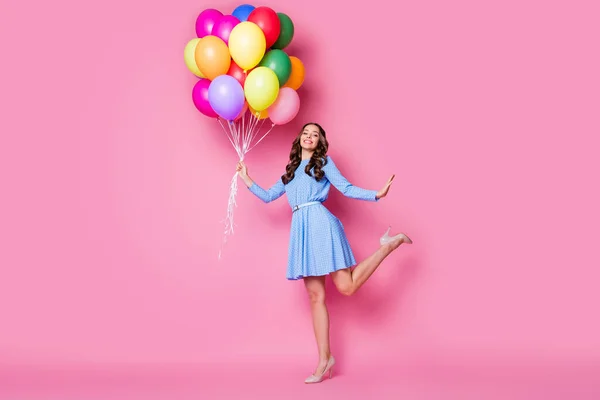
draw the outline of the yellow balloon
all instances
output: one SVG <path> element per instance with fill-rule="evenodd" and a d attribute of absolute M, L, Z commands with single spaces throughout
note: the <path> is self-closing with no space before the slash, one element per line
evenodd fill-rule
<path fill-rule="evenodd" d="M 255 110 L 251 107 L 249 106 L 248 108 L 254 117 L 256 117 L 258 120 L 262 120 L 268 118 L 268 110 L 266 109 L 260 112 Z"/>
<path fill-rule="evenodd" d="M 184 61 L 188 69 L 195 75 L 200 78 L 206 78 L 199 69 L 196 63 L 195 57 L 195 53 L 196 47 L 201 39 L 199 38 L 195 38 L 190 40 L 185 47 L 184 52 Z"/>
<path fill-rule="evenodd" d="M 267 67 L 263 66 L 259 66 L 248 73 L 244 86 L 245 97 L 250 107 L 256 111 L 260 112 L 268 108 L 277 98 L 279 90 L 279 81 L 274 71 Z"/>
<path fill-rule="evenodd" d="M 266 40 L 263 32 L 258 25 L 249 21 L 243 21 L 236 25 L 232 30 L 229 37 L 228 45 L 231 56 L 237 65 L 243 69 L 248 70 L 256 66 L 264 56 L 266 48 Z"/>

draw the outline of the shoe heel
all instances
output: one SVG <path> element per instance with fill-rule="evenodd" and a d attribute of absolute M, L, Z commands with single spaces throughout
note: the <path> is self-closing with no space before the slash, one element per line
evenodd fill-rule
<path fill-rule="evenodd" d="M 388 227 L 384 234 L 380 237 L 379 241 L 382 246 L 389 241 L 390 237 L 389 238 L 389 233 L 391 229 L 391 226 L 388 226 Z"/>
<path fill-rule="evenodd" d="M 330 368 L 329 373 L 329 379 L 333 378 L 332 377 L 333 372 L 333 368 Z"/>
<path fill-rule="evenodd" d="M 385 237 L 389 237 L 389 234 L 391 230 L 391 226 L 388 226 L 388 227 L 383 236 Z"/>

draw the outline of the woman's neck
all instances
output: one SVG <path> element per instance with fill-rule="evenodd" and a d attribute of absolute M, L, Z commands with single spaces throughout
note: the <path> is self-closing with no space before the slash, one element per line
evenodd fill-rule
<path fill-rule="evenodd" d="M 301 156 L 302 160 L 306 160 L 311 158 L 313 154 L 313 152 L 310 152 L 306 150 L 302 149 L 302 154 Z"/>

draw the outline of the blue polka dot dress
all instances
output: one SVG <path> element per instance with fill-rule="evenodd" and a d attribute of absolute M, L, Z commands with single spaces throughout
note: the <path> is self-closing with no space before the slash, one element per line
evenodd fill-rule
<path fill-rule="evenodd" d="M 308 175 L 303 171 L 309 160 L 303 160 L 295 173 L 294 179 L 284 186 L 280 178 L 273 186 L 266 190 L 254 183 L 249 189 L 252 193 L 266 203 L 276 200 L 285 193 L 293 211 L 296 206 L 303 205 L 292 213 L 291 227 L 288 254 L 287 279 L 295 280 L 310 276 L 322 276 L 338 270 L 348 268 L 357 264 L 344 231 L 342 223 L 322 204 L 328 197 L 329 190 L 332 185 L 349 198 L 371 201 L 376 201 L 376 191 L 363 189 L 352 185 L 340 172 L 331 158 L 327 156 L 326 164 L 322 169 L 325 175 L 319 183 L 313 176 Z M 313 202 L 317 204 L 307 204 Z"/>

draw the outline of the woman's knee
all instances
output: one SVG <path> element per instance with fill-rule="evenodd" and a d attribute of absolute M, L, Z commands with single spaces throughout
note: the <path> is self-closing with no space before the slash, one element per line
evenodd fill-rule
<path fill-rule="evenodd" d="M 349 271 L 347 270 L 341 270 L 333 273 L 333 280 L 334 284 L 339 292 L 343 295 L 348 296 L 352 295 L 355 291 L 355 286 Z"/>
<path fill-rule="evenodd" d="M 336 287 L 341 294 L 347 296 L 351 296 L 354 292 L 354 288 L 352 282 L 344 281 L 340 282 L 335 282 Z"/>
<path fill-rule="evenodd" d="M 311 304 L 321 304 L 325 302 L 325 288 L 324 279 L 320 278 L 311 278 L 306 278 L 305 282 L 307 293 Z"/>
<path fill-rule="evenodd" d="M 324 304 L 325 302 L 325 291 L 320 289 L 308 289 L 307 291 L 310 303 L 314 305 L 320 304 Z"/>

